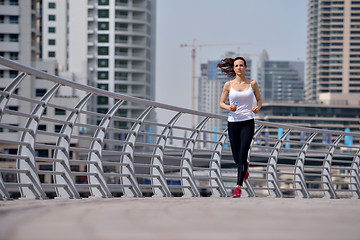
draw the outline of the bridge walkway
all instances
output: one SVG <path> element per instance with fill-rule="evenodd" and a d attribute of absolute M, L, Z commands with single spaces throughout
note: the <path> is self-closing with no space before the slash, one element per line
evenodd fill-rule
<path fill-rule="evenodd" d="M 0 202 L 0 239 L 117 239 L 323 239 L 330 240 L 347 239 L 358 240 L 360 235 L 360 201 L 356 199 L 330 199 L 268 198 L 242 198 L 238 199 L 226 198 L 113 198 L 109 199 L 90 198 L 77 200 L 51 200 L 37 201 L 33 200 L 7 201 Z"/>

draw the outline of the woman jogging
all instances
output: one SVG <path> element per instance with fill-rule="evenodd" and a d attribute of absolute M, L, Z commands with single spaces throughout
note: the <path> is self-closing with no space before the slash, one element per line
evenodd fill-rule
<path fill-rule="evenodd" d="M 243 182 L 248 176 L 248 172 L 247 156 L 254 133 L 254 120 L 253 113 L 257 114 L 262 106 L 262 102 L 257 81 L 246 79 L 245 72 L 247 67 L 245 59 L 242 57 L 236 57 L 235 59 L 229 58 L 222 59 L 222 62 L 217 65 L 221 70 L 223 72 L 230 77 L 235 77 L 234 79 L 225 83 L 222 92 L 220 102 L 220 107 L 223 109 L 229 110 L 228 123 L 228 134 L 232 151 L 233 158 L 238 167 L 237 180 L 237 185 L 231 197 L 241 197 L 241 189 Z M 258 105 L 252 108 L 254 94 Z M 230 106 L 226 104 L 227 97 L 229 97 Z"/>

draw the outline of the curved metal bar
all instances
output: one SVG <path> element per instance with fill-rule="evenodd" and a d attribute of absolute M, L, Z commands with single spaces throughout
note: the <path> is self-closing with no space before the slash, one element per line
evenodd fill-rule
<path fill-rule="evenodd" d="M 310 198 L 310 194 L 306 186 L 304 173 L 304 169 L 305 159 L 306 153 L 309 148 L 311 143 L 317 135 L 319 133 L 315 132 L 306 140 L 306 141 L 304 145 L 302 147 L 296 159 L 294 173 L 295 173 L 294 178 L 294 184 L 296 189 L 295 192 L 298 197 L 306 198 Z"/>
<path fill-rule="evenodd" d="M 156 179 L 156 177 L 152 179 L 153 183 L 153 185 L 161 185 L 161 189 L 159 188 L 153 188 L 153 190 L 154 196 L 158 196 L 171 197 L 171 192 L 166 182 L 166 180 L 164 172 L 164 150 L 167 140 L 168 137 L 174 125 L 179 118 L 182 114 L 181 112 L 178 112 L 169 122 L 166 127 L 165 126 L 161 134 L 161 138 L 160 136 L 157 141 L 157 146 L 153 151 L 153 155 L 158 156 L 160 157 L 152 157 L 151 162 L 151 164 L 157 166 L 156 168 L 151 168 L 151 175 L 159 176 Z"/>
<path fill-rule="evenodd" d="M 0 123 L 2 118 L 3 112 L 10 98 L 10 97 L 15 91 L 17 87 L 21 82 L 27 75 L 26 73 L 21 73 L 3 90 L 7 95 L 8 96 L 2 95 L 0 95 Z"/>
<path fill-rule="evenodd" d="M 126 166 L 121 166 L 121 173 L 128 176 L 121 177 L 122 183 L 126 185 L 131 185 L 131 188 L 124 188 L 124 196 L 129 197 L 129 196 L 134 197 L 143 197 L 142 193 L 136 179 L 134 167 L 134 159 L 135 141 L 141 126 L 145 119 L 148 115 L 154 108 L 153 106 L 149 106 L 139 117 L 137 122 L 135 122 L 131 128 L 132 133 L 129 133 L 126 139 L 126 143 L 122 151 L 128 153 L 122 156 L 121 161 L 122 163 L 126 163 Z"/>
<path fill-rule="evenodd" d="M 340 135 L 333 143 L 333 144 L 329 149 L 327 155 L 325 156 L 321 178 L 323 183 L 324 195 L 325 198 L 334 198 L 334 199 L 338 198 L 334 187 L 332 182 L 331 171 L 331 166 L 334 150 L 335 152 L 336 147 L 340 141 L 343 137 L 343 135 Z"/>
<path fill-rule="evenodd" d="M 227 192 L 224 183 L 222 179 L 221 168 L 221 159 L 222 153 L 227 136 L 226 131 L 227 133 L 227 129 L 225 129 L 223 133 L 218 140 L 218 142 L 213 150 L 217 151 L 213 153 L 211 159 L 209 166 L 210 170 L 210 186 L 214 186 L 217 188 L 211 188 L 212 196 L 217 197 L 225 197 L 227 196 Z"/>
<path fill-rule="evenodd" d="M 354 158 L 352 162 L 351 168 L 350 179 L 350 188 L 352 191 L 352 196 L 355 198 L 360 198 L 360 180 L 359 175 L 360 157 L 360 148 L 356 153 Z"/>
<path fill-rule="evenodd" d="M 17 159 L 17 168 L 20 169 L 29 170 L 29 174 L 22 173 L 18 173 L 18 179 L 19 183 L 32 183 L 33 187 L 20 187 L 20 191 L 22 198 L 33 198 L 37 199 L 42 198 L 46 198 L 46 194 L 42 188 L 41 185 L 36 168 L 35 157 L 35 144 L 36 132 L 39 124 L 39 120 L 43 113 L 47 104 L 54 95 L 61 85 L 56 83 L 40 100 L 44 103 L 41 105 L 39 104 L 35 106 L 31 114 L 36 117 L 32 118 L 28 118 L 24 128 L 31 129 L 31 132 L 24 131 L 21 137 L 21 141 L 28 143 L 26 146 L 19 146 L 18 155 L 29 157 L 25 160 Z"/>
<path fill-rule="evenodd" d="M 174 106 L 156 102 L 154 101 L 144 99 L 122 94 L 114 92 L 111 92 L 87 85 L 85 85 L 56 76 L 30 67 L 22 64 L 18 62 L 13 61 L 0 56 L 0 64 L 34 76 L 67 86 L 73 88 L 81 90 L 85 92 L 91 92 L 94 94 L 111 98 L 127 101 L 139 104 L 148 106 L 152 106 L 155 108 L 160 108 L 178 112 L 182 112 L 184 113 L 198 115 L 198 116 L 216 118 L 224 120 L 228 118 L 226 116 L 208 113 L 198 111 Z"/>
<path fill-rule="evenodd" d="M 76 121 L 79 116 L 79 113 L 89 100 L 93 93 L 89 93 L 83 97 L 76 106 L 75 109 L 78 111 L 70 113 L 66 120 L 67 123 L 62 126 L 60 133 L 66 135 L 66 137 L 59 137 L 57 141 L 56 146 L 62 147 L 63 150 L 55 149 L 54 155 L 54 159 L 61 159 L 64 161 L 58 162 L 54 162 L 54 171 L 62 172 L 64 174 L 58 175 L 54 175 L 54 182 L 57 184 L 66 184 L 67 186 L 66 188 L 58 187 L 54 188 L 56 189 L 57 197 L 62 198 L 81 198 L 77 190 L 74 182 L 72 178 L 70 167 L 70 160 L 69 151 L 71 139 L 71 135 Z"/>
<path fill-rule="evenodd" d="M 88 164 L 88 172 L 96 173 L 96 176 L 89 175 L 88 179 L 89 183 L 92 185 L 100 185 L 101 191 L 96 187 L 90 187 L 90 191 L 92 196 L 99 197 L 113 197 L 107 185 L 103 170 L 102 159 L 102 152 L 104 144 L 104 140 L 106 132 L 108 128 L 112 118 L 121 105 L 125 102 L 123 101 L 117 101 L 109 111 L 108 111 L 106 115 L 101 121 L 99 125 L 101 128 L 96 129 L 93 138 L 96 138 L 98 140 L 93 140 L 90 145 L 90 150 L 96 150 L 96 152 L 92 151 L 88 154 L 88 160 L 97 162 L 94 164 Z"/>
<path fill-rule="evenodd" d="M 190 136 L 191 140 L 187 141 L 186 146 L 182 156 L 184 158 L 181 162 L 181 166 L 182 168 L 180 172 L 181 176 L 186 178 L 182 178 L 182 185 L 191 188 L 183 188 L 184 197 L 185 196 L 194 196 L 198 197 L 200 196 L 200 192 L 199 192 L 194 179 L 192 165 L 193 154 L 195 146 L 195 142 L 199 135 L 199 133 L 203 126 L 205 125 L 209 118 L 207 117 L 201 121 L 195 129 Z"/>
<path fill-rule="evenodd" d="M 21 73 L 2 91 L 7 95 L 0 95 L 0 122 L 1 122 L 3 114 L 3 112 L 11 96 L 15 91 L 17 87 L 21 82 L 27 75 L 26 73 Z M 4 199 L 11 199 L 10 195 L 6 189 L 2 178 L 0 175 L 0 200 Z"/>
<path fill-rule="evenodd" d="M 11 199 L 9 192 L 7 191 L 2 178 L 0 174 L 0 200 L 3 200 L 4 198 L 8 200 Z"/>
<path fill-rule="evenodd" d="M 69 168 L 69 143 L 76 139 L 81 145 L 91 143 L 88 150 L 96 155 L 86 153 L 85 158 L 92 160 L 83 162 L 88 165 L 88 173 L 80 173 L 88 176 L 88 184 L 82 184 L 80 189 L 87 189 L 95 196 L 110 197 L 111 195 L 102 166 L 104 136 L 109 131 L 111 124 L 110 111 L 105 115 L 90 111 L 81 110 L 66 106 L 61 102 L 59 107 L 71 113 L 71 117 L 66 121 L 61 118 L 47 118 L 44 114 L 44 109 L 49 106 L 58 107 L 48 101 L 55 98 L 56 87 L 46 93 L 41 100 L 25 97 L 14 94 L 15 90 L 23 87 L 27 74 L 41 78 L 49 84 L 59 84 L 70 88 L 75 92 L 108 97 L 115 102 L 119 100 L 141 105 L 147 108 L 137 120 L 130 117 L 128 121 L 133 121 L 132 130 L 126 129 L 129 135 L 121 153 L 117 151 L 108 151 L 109 159 L 122 156 L 116 165 L 121 166 L 120 173 L 113 174 L 120 177 L 121 184 L 110 185 L 123 190 L 125 196 L 143 196 L 135 177 L 140 175 L 145 178 L 152 179 L 152 189 L 156 196 L 170 196 L 164 173 L 164 159 L 165 149 L 170 132 L 175 126 L 175 116 L 173 125 L 164 123 L 154 123 L 158 126 L 163 126 L 164 130 L 157 140 L 158 145 L 149 144 L 156 147 L 151 150 L 153 154 L 147 153 L 141 154 L 152 158 L 152 164 L 138 164 L 142 167 L 149 167 L 151 173 L 137 174 L 134 164 L 134 157 L 141 148 L 136 147 L 138 134 L 143 125 L 148 123 L 144 120 L 151 109 L 156 108 L 172 111 L 174 115 L 181 114 L 192 114 L 202 118 L 226 120 L 226 116 L 197 111 L 159 103 L 113 92 L 103 90 L 64 79 L 0 57 L 0 64 L 20 72 L 5 90 L 0 91 L 0 117 L 3 122 L 10 114 L 12 119 L 25 119 L 26 126 L 17 126 L 9 122 L 0 124 L 5 131 L 0 132 L 0 146 L 7 144 L 12 151 L 14 146 L 18 147 L 18 151 L 0 153 L 0 158 L 16 160 L 16 171 L 8 171 L 13 174 L 17 174 L 19 183 L 9 183 L 4 179 L 0 179 L 0 199 L 9 199 L 14 193 L 18 195 L 19 186 L 22 198 L 46 198 L 44 191 L 51 187 L 64 191 L 63 195 L 78 196 L 76 187 L 80 187 L 74 184 L 72 178 L 76 174 L 71 172 Z M 338 142 L 327 144 L 315 144 L 319 149 L 310 149 L 320 133 L 335 136 L 352 136 L 356 138 L 354 148 L 358 148 L 358 141 L 360 134 L 356 132 L 346 133 L 339 131 L 316 129 L 256 120 L 255 124 L 265 126 L 257 130 L 260 135 L 264 127 L 289 129 L 308 132 L 313 134 L 298 151 L 288 158 L 295 159 L 294 172 L 282 174 L 294 175 L 293 179 L 285 181 L 294 184 L 294 192 L 299 196 L 306 197 L 308 192 L 317 191 L 325 192 L 326 197 L 334 197 L 339 190 L 335 189 L 336 182 L 332 182 L 332 177 L 337 175 L 331 172 L 335 167 L 331 167 L 332 162 L 340 163 L 342 168 L 351 170 L 348 175 L 340 175 L 351 180 L 343 184 L 350 185 L 349 189 L 341 189 L 342 194 L 336 197 L 347 197 L 351 196 L 359 198 L 360 192 L 359 172 L 360 152 L 344 151 L 341 147 L 339 156 L 354 158 L 352 162 L 344 160 L 338 161 L 333 160 L 333 154 L 337 153 Z M 179 128 L 192 132 L 191 139 L 187 142 L 186 149 L 175 159 L 183 159 L 180 168 L 183 186 L 175 186 L 188 191 L 183 196 L 200 196 L 196 180 L 193 166 L 196 162 L 193 155 L 197 143 L 205 121 L 195 128 L 183 126 Z M 278 159 L 281 155 L 281 148 L 286 138 L 285 133 L 275 146 L 266 164 L 267 168 L 258 173 L 264 173 L 267 179 L 259 179 L 269 181 L 267 186 L 260 185 L 258 189 L 269 190 L 271 196 L 282 197 L 277 173 Z M 214 145 L 216 152 L 211 155 L 212 160 L 205 162 L 206 169 L 210 171 L 208 180 L 214 196 L 223 196 L 222 187 L 217 186 L 222 179 L 219 160 L 224 153 L 223 136 L 219 136 Z M 61 158 L 35 157 L 35 148 L 57 149 L 58 154 L 64 154 L 67 159 Z M 59 165 L 63 164 L 68 175 L 64 175 L 64 171 L 51 170 L 47 171 L 37 170 L 38 161 L 55 162 Z M 51 123 L 63 124 L 62 132 L 42 131 L 37 130 L 40 119 Z M 77 125 L 99 130 L 96 136 L 69 134 L 74 127 L 73 122 Z M 38 174 L 50 174 L 54 177 L 63 175 L 66 183 L 60 184 L 52 184 L 45 178 L 45 183 L 40 183 Z M 79 113 L 87 115 L 88 119 L 103 117 L 100 127 L 79 120 Z M 304 171 L 305 166 L 311 168 L 314 162 L 314 169 L 321 169 L 321 174 Z M 323 153 L 325 148 L 324 159 L 308 157 L 309 153 Z M 243 193 L 251 196 L 252 178 L 245 182 L 248 190 Z M 253 151 L 261 151 L 253 141 L 249 156 L 257 154 Z M 26 103 L 16 110 L 7 109 L 10 104 Z M 64 142 L 57 142 L 59 146 L 51 146 L 54 135 L 58 141 L 60 135 Z M 305 184 L 321 185 L 321 188 L 311 188 Z M 2 172 L 6 172 L 11 167 L 6 165 Z M 206 140 L 204 146 L 215 142 Z M 322 166 L 317 165 L 318 160 L 322 162 Z M 27 106 L 36 106 L 29 110 Z M 109 139 L 110 143 L 118 140 Z M 17 141 L 12 138 L 19 136 Z M 79 148 L 80 154 L 84 151 Z M 255 136 L 254 141 L 260 137 Z"/>
<path fill-rule="evenodd" d="M 292 129 L 288 129 L 280 138 L 276 143 L 273 150 L 272 149 L 271 155 L 268 160 L 267 175 L 267 185 L 269 189 L 269 193 L 271 197 L 283 197 L 278 180 L 277 173 L 277 163 L 279 154 L 283 144 L 283 142 L 290 133 Z"/>

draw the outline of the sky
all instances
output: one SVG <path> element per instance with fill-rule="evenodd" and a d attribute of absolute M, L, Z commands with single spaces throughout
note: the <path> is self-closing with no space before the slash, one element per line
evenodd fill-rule
<path fill-rule="evenodd" d="M 197 44 L 231 44 L 227 46 L 206 46 L 197 48 L 196 63 L 196 75 L 200 74 L 200 64 L 205 63 L 209 60 L 219 60 L 228 50 L 248 54 L 260 54 L 264 49 L 268 52 L 270 60 L 305 61 L 306 57 L 306 36 L 307 0 L 157 0 L 156 27 L 156 94 L 155 101 L 191 109 L 192 64 L 191 47 L 180 47 L 180 44 L 192 44 L 195 38 Z M 258 57 L 252 57 L 253 63 L 255 65 Z M 249 43 L 241 45 L 230 45 L 235 43 Z M 220 95 L 222 89 L 218 89 Z M 158 118 L 162 119 L 161 113 Z M 256 80 L 256 76 L 251 77 Z"/>

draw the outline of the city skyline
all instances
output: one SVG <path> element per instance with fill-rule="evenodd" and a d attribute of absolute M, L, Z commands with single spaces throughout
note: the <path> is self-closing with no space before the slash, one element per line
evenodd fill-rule
<path fill-rule="evenodd" d="M 156 101 L 182 107 L 191 108 L 191 48 L 181 48 L 180 44 L 186 43 L 191 44 L 196 37 L 196 44 L 210 44 L 251 43 L 251 45 L 235 46 L 218 46 L 197 48 L 196 75 L 200 76 L 200 64 L 212 60 L 219 60 L 227 50 L 248 54 L 260 54 L 263 49 L 268 52 L 271 60 L 299 61 L 305 61 L 306 55 L 306 42 L 307 0 L 291 1 L 277 0 L 273 1 L 257 0 L 251 2 L 230 0 L 224 1 L 220 4 L 215 0 L 205 1 L 201 0 L 195 1 L 171 1 L 157 0 L 157 44 Z M 256 55 L 253 59 L 253 68 L 257 66 L 257 58 Z M 186 13 L 186 18 L 179 18 L 179 15 Z M 177 95 L 173 94 L 174 89 Z M 252 76 L 256 79 L 256 74 Z"/>

